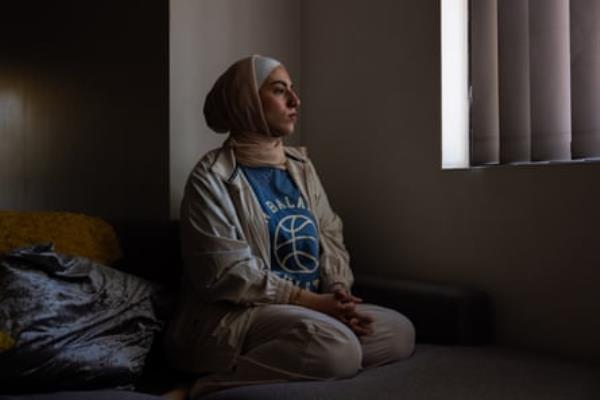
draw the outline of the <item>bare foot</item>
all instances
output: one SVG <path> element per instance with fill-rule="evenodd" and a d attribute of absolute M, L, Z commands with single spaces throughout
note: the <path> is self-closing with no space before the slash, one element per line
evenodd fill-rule
<path fill-rule="evenodd" d="M 166 393 L 161 396 L 163 399 L 170 400 L 187 400 L 189 397 L 189 388 L 185 387 L 181 387 L 174 389 Z"/>

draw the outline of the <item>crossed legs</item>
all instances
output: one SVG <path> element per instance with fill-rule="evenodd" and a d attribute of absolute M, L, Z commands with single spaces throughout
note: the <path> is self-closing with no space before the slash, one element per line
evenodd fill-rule
<path fill-rule="evenodd" d="M 378 366 L 410 356 L 414 349 L 415 332 L 412 323 L 400 313 L 383 307 L 367 304 L 357 304 L 359 311 L 370 314 L 374 318 L 373 327 L 374 333 L 368 336 L 358 337 L 343 323 L 327 315 L 303 307 L 291 305 L 262 305 L 255 313 L 234 372 L 226 378 L 215 382 L 200 379 L 191 391 L 193 397 L 211 390 L 248 384 L 300 380 L 326 380 L 352 377 L 362 369 Z"/>

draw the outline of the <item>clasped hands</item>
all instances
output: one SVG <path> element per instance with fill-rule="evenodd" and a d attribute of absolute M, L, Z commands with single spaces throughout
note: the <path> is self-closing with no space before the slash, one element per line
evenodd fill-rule
<path fill-rule="evenodd" d="M 330 293 L 313 293 L 308 291 L 302 290 L 298 297 L 297 304 L 329 315 L 341 321 L 349 327 L 358 336 L 367 336 L 373 333 L 373 319 L 370 315 L 358 311 L 356 305 L 362 303 L 362 299 L 353 295 L 343 287 L 339 286 Z"/>

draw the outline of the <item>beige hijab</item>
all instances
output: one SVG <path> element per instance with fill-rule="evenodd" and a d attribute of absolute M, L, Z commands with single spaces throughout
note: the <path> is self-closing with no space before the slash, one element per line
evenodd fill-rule
<path fill-rule="evenodd" d="M 220 76 L 207 96 L 204 105 L 204 113 L 207 124 L 210 128 L 219 133 L 231 132 L 223 146 L 232 148 L 238 162 L 243 165 L 252 166 L 271 166 L 285 169 L 285 156 L 282 139 L 272 136 L 264 115 L 259 94 L 259 89 L 270 72 L 281 64 L 275 59 L 254 55 L 237 61 Z"/>

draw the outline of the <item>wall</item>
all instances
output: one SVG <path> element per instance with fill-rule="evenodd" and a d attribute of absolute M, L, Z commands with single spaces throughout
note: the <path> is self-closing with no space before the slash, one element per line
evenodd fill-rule
<path fill-rule="evenodd" d="M 0 17 L 0 34 L 2 38 L 0 66 L 0 209 L 33 209 L 78 211 L 110 218 L 168 219 L 168 38 L 168 3 L 164 0 L 151 0 L 85 2 L 64 0 L 41 2 L 24 0 L 4 3 Z"/>
<path fill-rule="evenodd" d="M 184 185 L 190 171 L 201 156 L 208 151 L 219 146 L 226 136 L 213 133 L 206 125 L 202 111 L 205 96 L 221 73 L 236 60 L 254 53 L 271 56 L 284 62 L 296 84 L 301 86 L 300 65 L 300 0 L 256 0 L 250 1 L 228 0 L 170 0 L 171 18 L 170 53 L 171 60 L 170 97 L 171 132 L 170 143 L 170 210 L 172 218 L 177 218 Z M 292 142 L 297 142 L 300 137 L 300 126 Z"/>
<path fill-rule="evenodd" d="M 84 2 L 62 0 L 48 5 L 27 1 L 13 2 L 1 13 L 0 33 L 12 40 L 3 42 L 0 66 L 0 208 L 61 208 L 111 217 L 164 218 L 176 215 L 184 180 L 197 157 L 223 140 L 206 129 L 201 112 L 203 99 L 217 75 L 235 59 L 253 52 L 269 54 L 285 61 L 300 88 L 303 101 L 302 140 L 309 148 L 333 203 L 345 221 L 347 242 L 355 270 L 384 276 L 466 284 L 485 289 L 491 294 L 497 310 L 497 336 L 501 343 L 586 359 L 600 356 L 600 290 L 600 253 L 595 251 L 600 210 L 599 165 L 506 167 L 460 171 L 440 171 L 439 1 L 381 0 L 369 3 L 356 0 L 265 0 L 246 2 L 231 0 L 171 0 L 170 151 L 168 125 L 166 1 Z"/>
<path fill-rule="evenodd" d="M 484 289 L 490 293 L 497 311 L 497 337 L 500 343 L 577 358 L 594 359 L 600 357 L 600 289 L 600 253 L 597 249 L 600 208 L 599 164 L 493 168 L 443 172 L 440 168 L 440 77 L 439 0 L 418 1 L 304 0 L 302 7 L 303 141 L 309 148 L 334 206 L 344 219 L 346 238 L 355 270 L 384 276 L 464 284 Z"/>

